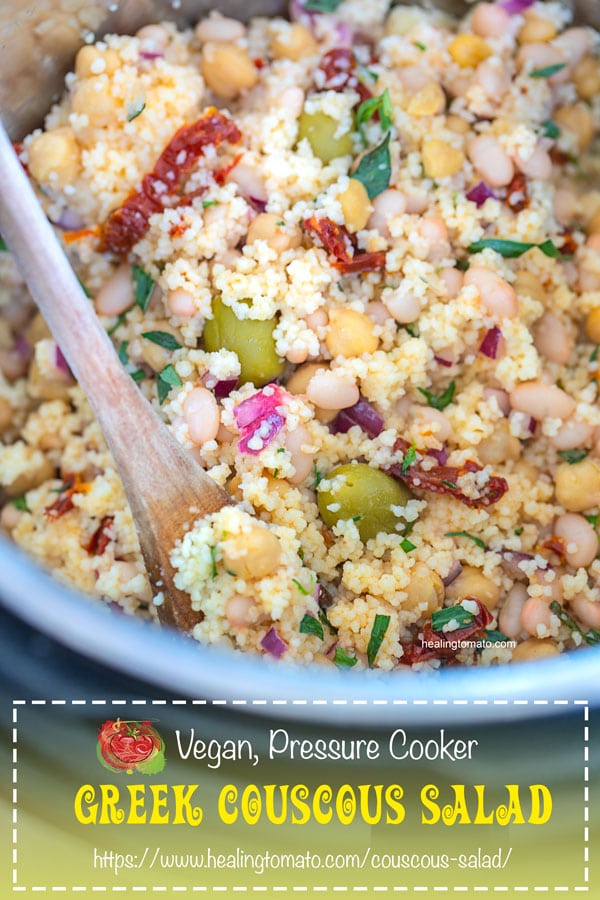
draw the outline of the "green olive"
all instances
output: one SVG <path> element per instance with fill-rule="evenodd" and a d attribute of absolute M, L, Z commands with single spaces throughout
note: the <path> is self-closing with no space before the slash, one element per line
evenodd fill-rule
<path fill-rule="evenodd" d="M 333 485 L 329 490 L 319 490 L 317 501 L 321 517 L 325 524 L 331 527 L 341 520 L 355 519 L 362 542 L 375 537 L 379 533 L 400 533 L 396 526 L 402 522 L 391 509 L 392 506 L 404 506 L 413 496 L 407 487 L 384 472 L 364 463 L 342 465 L 331 470 L 326 477 Z"/>
<path fill-rule="evenodd" d="M 212 304 L 213 318 L 206 321 L 203 335 L 205 348 L 209 353 L 225 349 L 236 352 L 241 365 L 240 384 L 250 382 L 259 387 L 280 376 L 284 370 L 285 362 L 276 353 L 273 331 L 276 325 L 276 319 L 261 320 L 251 319 L 239 319 L 232 308 L 224 304 L 220 296 L 216 296 Z"/>
<path fill-rule="evenodd" d="M 328 163 L 335 158 L 353 153 L 353 144 L 351 134 L 347 132 L 339 137 L 334 137 L 340 125 L 337 120 L 321 112 L 311 113 L 304 111 L 299 118 L 298 140 L 307 139 L 315 156 L 321 159 L 323 163 Z"/>

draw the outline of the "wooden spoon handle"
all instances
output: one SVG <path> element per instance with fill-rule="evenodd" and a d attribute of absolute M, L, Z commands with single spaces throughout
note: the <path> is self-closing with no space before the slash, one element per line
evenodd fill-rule
<path fill-rule="evenodd" d="M 102 429 L 122 479 L 137 526 L 141 547 L 151 577 L 160 590 L 162 581 L 167 587 L 172 575 L 167 557 L 173 543 L 195 519 L 219 508 L 231 498 L 216 485 L 163 425 L 121 364 L 110 340 L 98 320 L 92 304 L 85 295 L 33 191 L 4 129 L 0 124 L 0 232 L 8 243 L 31 293 L 92 407 Z M 159 609 L 162 619 L 172 621 L 182 627 L 190 627 L 189 598 L 174 603 L 171 597 Z"/>

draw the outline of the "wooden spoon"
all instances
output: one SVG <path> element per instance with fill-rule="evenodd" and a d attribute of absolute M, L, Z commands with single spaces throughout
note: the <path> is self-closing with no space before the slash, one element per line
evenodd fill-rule
<path fill-rule="evenodd" d="M 152 586 L 165 597 L 158 609 L 160 620 L 187 631 L 202 618 L 192 610 L 189 596 L 173 586 L 174 573 L 169 557 L 174 544 L 197 519 L 217 510 L 231 501 L 230 495 L 217 485 L 179 444 L 155 413 L 120 362 L 111 342 L 98 320 L 92 304 L 86 296 L 41 207 L 4 129 L 0 124 L 0 233 L 7 242 L 32 295 L 85 394 L 100 424 L 123 483 L 135 523 L 144 559 Z"/>

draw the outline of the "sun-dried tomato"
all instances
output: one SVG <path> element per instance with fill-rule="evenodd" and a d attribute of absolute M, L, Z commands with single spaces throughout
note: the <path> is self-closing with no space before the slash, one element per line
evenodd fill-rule
<path fill-rule="evenodd" d="M 204 116 L 193 124 L 180 128 L 162 152 L 152 172 L 144 176 L 140 188 L 130 194 L 121 207 L 111 214 L 103 227 L 101 249 L 124 257 L 146 232 L 151 215 L 174 203 L 182 190 L 186 178 L 208 145 L 218 147 L 222 142 L 237 143 L 241 140 L 241 132 L 233 121 L 212 106 Z"/>
<path fill-rule="evenodd" d="M 578 249 L 578 245 L 574 238 L 573 234 L 569 231 L 565 231 L 562 235 L 562 243 L 560 243 L 560 238 L 557 242 L 561 253 L 565 255 L 574 255 Z"/>
<path fill-rule="evenodd" d="M 91 487 L 90 483 L 82 481 L 79 475 L 73 476 L 66 476 L 60 490 L 59 495 L 55 501 L 44 509 L 44 513 L 50 520 L 57 520 L 74 508 L 73 496 L 77 493 L 87 493 Z"/>
<path fill-rule="evenodd" d="M 107 515 L 102 518 L 98 527 L 94 532 L 85 548 L 90 555 L 97 556 L 103 555 L 111 539 L 110 533 L 114 520 L 113 516 Z"/>
<path fill-rule="evenodd" d="M 493 620 L 493 616 L 484 604 L 475 597 L 468 597 L 464 598 L 477 604 L 478 612 L 474 614 L 472 623 L 450 632 L 439 632 L 434 630 L 430 620 L 426 623 L 419 635 L 413 641 L 402 644 L 404 652 L 399 661 L 403 664 L 411 665 L 415 663 L 433 659 L 441 659 L 452 660 L 461 649 L 459 645 L 476 636 L 491 624 Z"/>
<path fill-rule="evenodd" d="M 303 222 L 306 230 L 312 232 L 318 236 L 327 252 L 334 257 L 333 265 L 344 274 L 379 270 L 385 268 L 386 260 L 386 255 L 384 251 L 356 253 L 354 243 L 347 229 L 343 226 L 337 224 L 327 217 L 319 218 L 315 214 Z"/>
<path fill-rule="evenodd" d="M 553 534 L 544 540 L 536 549 L 540 554 L 545 555 L 552 554 L 556 556 L 560 564 L 564 564 L 566 560 L 567 546 L 566 540 L 563 536 Z"/>
<path fill-rule="evenodd" d="M 522 172 L 517 172 L 506 189 L 506 204 L 515 212 L 519 212 L 529 207 L 530 202 L 528 194 L 526 177 Z"/>
<path fill-rule="evenodd" d="M 355 90 L 360 96 L 360 103 L 373 96 L 366 86 L 361 83 L 356 73 L 358 62 L 352 50 L 348 48 L 334 48 L 326 53 L 319 64 L 318 69 L 323 73 L 324 79 L 323 84 L 318 86 L 328 90 L 333 90 L 339 92 L 349 89 Z"/>
<path fill-rule="evenodd" d="M 457 482 L 460 476 L 470 473 L 476 473 L 482 471 L 483 467 L 473 461 L 466 461 L 461 467 L 445 466 L 435 466 L 425 470 L 418 459 L 404 470 L 401 464 L 395 464 L 388 469 L 389 474 L 408 484 L 414 489 L 449 495 L 472 508 L 487 507 L 497 502 L 508 490 L 508 482 L 501 476 L 491 476 L 482 489 L 479 497 L 471 497 L 461 491 Z M 394 450 L 402 450 L 406 453 L 410 446 L 408 442 L 402 438 L 397 439 Z"/>
<path fill-rule="evenodd" d="M 227 165 L 215 170 L 213 173 L 213 177 L 217 184 L 222 185 L 224 184 L 227 177 L 230 173 L 239 163 L 243 157 L 243 153 L 239 153 L 234 158 L 232 162 Z"/>

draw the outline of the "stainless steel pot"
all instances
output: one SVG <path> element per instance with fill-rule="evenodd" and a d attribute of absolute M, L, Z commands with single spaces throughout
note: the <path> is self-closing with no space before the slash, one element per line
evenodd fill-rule
<path fill-rule="evenodd" d="M 242 654 L 201 647 L 187 638 L 117 615 L 61 586 L 6 541 L 0 540 L 0 602 L 28 623 L 89 658 L 135 677 L 142 676 L 158 689 L 190 696 L 248 701 L 242 708 L 259 712 L 265 708 L 254 700 L 283 700 L 272 712 L 305 720 L 385 725 L 399 718 L 409 723 L 417 711 L 420 725 L 444 722 L 487 721 L 546 714 L 563 707 L 534 701 L 587 699 L 593 704 L 600 704 L 600 647 L 563 656 L 544 662 L 489 669 L 450 669 L 436 676 L 417 676 L 402 672 L 385 675 L 287 667 Z M 148 22 L 169 19 L 181 24 L 193 22 L 213 7 L 209 0 L 96 0 L 2 0 L 0 7 L 0 114 L 15 140 L 39 123 L 60 90 L 63 76 L 82 42 L 110 31 L 131 32 Z M 284 12 L 281 0 L 231 0 L 217 4 L 221 11 L 246 19 L 255 14 L 271 15 Z M 596 0 L 573 0 L 579 19 L 600 28 L 600 3 Z M 437 6 L 456 11 L 466 8 L 460 0 L 438 0 Z M 150 661 L 140 673 L 140 660 Z"/>

